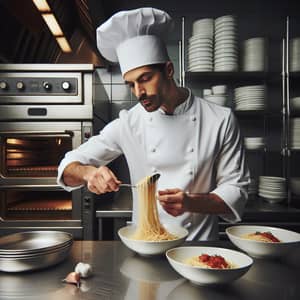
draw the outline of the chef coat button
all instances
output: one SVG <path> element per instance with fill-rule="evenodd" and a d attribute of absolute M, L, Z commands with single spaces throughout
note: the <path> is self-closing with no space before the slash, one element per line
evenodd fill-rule
<path fill-rule="evenodd" d="M 194 149 L 190 147 L 189 149 L 188 147 L 188 152 L 190 153 L 194 152 Z"/>
<path fill-rule="evenodd" d="M 191 119 L 192 121 L 196 121 L 197 117 L 196 119 L 196 116 L 192 116 Z"/>
<path fill-rule="evenodd" d="M 152 122 L 153 118 L 151 117 L 149 117 L 149 121 Z"/>
<path fill-rule="evenodd" d="M 193 175 L 193 171 L 191 169 L 189 172 L 189 175 Z"/>
<path fill-rule="evenodd" d="M 153 152 L 156 152 L 156 150 L 157 149 L 153 148 L 152 147 L 151 152 L 155 153 Z"/>

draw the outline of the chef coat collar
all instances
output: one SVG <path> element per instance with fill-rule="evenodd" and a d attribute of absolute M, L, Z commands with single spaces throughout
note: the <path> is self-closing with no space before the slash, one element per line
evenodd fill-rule
<path fill-rule="evenodd" d="M 185 88 L 188 90 L 188 96 L 186 100 L 175 108 L 173 115 L 178 115 L 183 114 L 187 111 L 188 111 L 191 106 L 192 106 L 193 102 L 193 98 L 194 98 L 192 94 L 190 89 L 189 88 Z M 163 114 L 167 115 L 167 114 L 163 109 L 159 108 L 159 111 Z"/>

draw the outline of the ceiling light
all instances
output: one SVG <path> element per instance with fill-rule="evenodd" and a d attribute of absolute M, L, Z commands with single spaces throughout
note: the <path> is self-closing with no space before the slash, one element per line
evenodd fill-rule
<path fill-rule="evenodd" d="M 42 18 L 43 17 L 51 32 L 54 36 L 62 36 L 63 34 L 63 33 L 60 26 L 57 21 L 54 15 L 50 13 L 45 13 L 47 14 L 42 14 Z"/>
<path fill-rule="evenodd" d="M 35 5 L 38 9 L 39 11 L 44 12 L 50 12 L 50 7 L 47 2 L 47 0 L 32 0 Z"/>
<path fill-rule="evenodd" d="M 63 37 L 56 37 L 56 40 L 62 50 L 62 51 L 67 53 L 72 52 L 72 50 L 69 43 L 68 42 L 66 38 L 62 36 Z"/>

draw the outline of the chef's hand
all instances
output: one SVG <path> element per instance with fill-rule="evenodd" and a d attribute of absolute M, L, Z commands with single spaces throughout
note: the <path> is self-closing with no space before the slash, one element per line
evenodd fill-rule
<path fill-rule="evenodd" d="M 119 185 L 122 181 L 119 181 L 115 175 L 108 167 L 104 166 L 100 166 L 99 168 L 91 167 L 87 173 L 85 174 L 84 179 L 86 182 L 88 189 L 92 192 L 96 194 L 101 194 L 114 191 L 118 191 L 119 189 Z"/>
<path fill-rule="evenodd" d="M 160 203 L 166 212 L 173 216 L 178 216 L 182 214 L 186 211 L 186 202 L 188 197 L 185 192 L 180 189 L 176 188 L 174 189 L 169 189 L 158 191 L 158 199 Z"/>

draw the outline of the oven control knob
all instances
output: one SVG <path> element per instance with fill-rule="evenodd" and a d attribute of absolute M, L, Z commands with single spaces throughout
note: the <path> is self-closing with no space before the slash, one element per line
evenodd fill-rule
<path fill-rule="evenodd" d="M 62 89 L 66 91 L 68 91 L 71 87 L 71 86 L 70 82 L 66 81 L 65 80 L 62 84 Z"/>
<path fill-rule="evenodd" d="M 2 90 L 6 90 L 8 88 L 8 84 L 4 81 L 1 81 L 0 84 L 0 89 Z"/>
<path fill-rule="evenodd" d="M 25 84 L 21 81 L 20 81 L 16 83 L 16 88 L 19 90 L 24 90 L 25 88 Z"/>
<path fill-rule="evenodd" d="M 51 83 L 50 83 L 46 81 L 42 83 L 44 84 L 43 85 L 44 89 L 48 91 L 51 90 L 52 86 Z"/>

